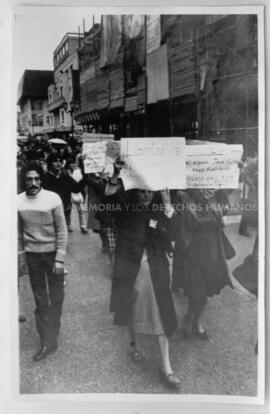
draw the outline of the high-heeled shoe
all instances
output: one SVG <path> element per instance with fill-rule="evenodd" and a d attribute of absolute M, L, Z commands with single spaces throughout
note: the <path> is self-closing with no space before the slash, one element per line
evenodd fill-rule
<path fill-rule="evenodd" d="M 160 378 L 164 385 L 165 385 L 170 388 L 175 389 L 179 389 L 181 384 L 180 380 L 176 375 L 176 374 L 172 372 L 171 373 L 167 373 L 163 370 L 165 369 L 160 368 L 159 373 Z"/>
<path fill-rule="evenodd" d="M 203 340 L 209 340 L 209 336 L 206 330 L 205 329 L 201 329 L 196 325 L 193 324 L 192 328 L 192 332 L 200 339 Z"/>
<path fill-rule="evenodd" d="M 206 330 L 202 330 L 204 331 L 196 331 L 194 332 L 196 336 L 200 339 L 205 340 L 209 340 L 209 336 Z"/>

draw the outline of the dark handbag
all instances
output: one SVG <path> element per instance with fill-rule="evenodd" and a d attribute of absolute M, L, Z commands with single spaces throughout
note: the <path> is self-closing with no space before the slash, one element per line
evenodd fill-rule
<path fill-rule="evenodd" d="M 224 232 L 221 230 L 222 239 L 223 243 L 225 256 L 226 260 L 229 260 L 233 258 L 236 254 L 235 250 Z"/>
<path fill-rule="evenodd" d="M 256 260 L 254 260 L 254 256 L 255 255 L 251 254 L 250 255 L 246 257 L 242 264 L 235 268 L 232 273 L 236 280 L 246 289 L 257 297 L 258 295 L 258 264 Z"/>

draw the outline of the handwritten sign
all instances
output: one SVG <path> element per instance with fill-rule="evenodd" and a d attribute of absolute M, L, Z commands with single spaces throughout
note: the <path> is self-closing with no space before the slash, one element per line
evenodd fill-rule
<path fill-rule="evenodd" d="M 101 140 L 96 142 L 91 142 L 91 137 L 90 140 L 86 139 L 86 142 L 83 143 L 83 150 L 82 152 L 84 156 L 84 169 L 85 173 L 99 173 L 103 172 L 108 169 L 108 166 L 112 164 L 119 158 L 120 154 L 120 141 L 105 141 Z"/>
<path fill-rule="evenodd" d="M 106 153 L 106 141 L 102 142 L 96 142 L 88 143 L 84 144 L 83 153 L 86 157 L 84 160 L 84 169 L 85 173 L 97 173 L 103 171 L 104 167 L 105 167 Z"/>
<path fill-rule="evenodd" d="M 167 187 L 172 189 L 185 188 L 185 139 L 178 137 L 171 137 L 169 138 L 133 138 L 131 139 L 125 138 L 121 140 L 121 159 L 124 163 L 120 176 L 122 178 L 125 190 L 137 188 L 156 191 Z"/>
<path fill-rule="evenodd" d="M 243 145 L 226 145 L 212 144 L 206 145 L 190 145 L 186 146 L 186 188 L 205 188 L 214 189 L 227 188 L 234 189 L 238 188 L 239 182 L 239 169 L 237 164 L 241 159 L 243 151 Z"/>
<path fill-rule="evenodd" d="M 185 139 L 181 137 L 135 138 L 124 138 L 120 141 L 104 140 L 105 134 L 88 134 L 84 138 L 83 150 L 85 173 L 105 173 L 113 170 L 112 165 L 119 158 L 124 164 L 120 174 L 126 190 L 137 188 L 156 191 L 167 187 L 171 189 L 200 188 L 218 189 L 225 188 L 236 189 L 239 185 L 239 173 L 238 162 L 242 159 L 243 145 L 229 145 L 221 143 L 203 142 L 195 145 L 185 144 Z"/>

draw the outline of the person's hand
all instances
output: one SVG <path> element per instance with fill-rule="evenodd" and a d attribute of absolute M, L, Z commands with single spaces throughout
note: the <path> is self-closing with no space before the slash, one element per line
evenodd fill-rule
<path fill-rule="evenodd" d="M 102 176 L 107 179 L 109 179 L 109 178 L 113 177 L 114 173 L 114 165 L 112 163 L 108 163 L 110 164 L 107 164 L 102 172 Z"/>
<path fill-rule="evenodd" d="M 162 201 L 164 205 L 165 209 L 165 215 L 169 218 L 171 218 L 172 217 L 174 213 L 174 209 L 171 203 L 171 201 L 170 190 L 167 188 L 161 191 L 161 193 Z"/>
<path fill-rule="evenodd" d="M 165 188 L 165 189 L 161 191 L 161 195 L 163 203 L 166 206 L 171 206 L 171 201 L 170 190 L 167 188 Z"/>
<path fill-rule="evenodd" d="M 242 169 L 244 164 L 243 161 L 237 161 L 237 165 L 239 169 Z"/>
<path fill-rule="evenodd" d="M 111 175 L 110 173 L 109 182 L 110 184 L 115 185 L 117 184 L 120 173 L 121 170 L 124 164 L 124 162 L 119 159 L 117 159 L 113 164 L 113 170 Z"/>
<path fill-rule="evenodd" d="M 121 173 L 120 172 L 124 164 L 123 160 L 122 162 L 119 158 L 115 160 L 114 165 L 115 172 Z"/>
<path fill-rule="evenodd" d="M 53 270 L 52 272 L 57 275 L 60 275 L 64 273 L 64 263 L 56 261 L 55 261 L 54 265 Z"/>
<path fill-rule="evenodd" d="M 20 276 L 22 276 L 26 274 L 28 274 L 28 267 L 26 258 L 25 253 L 23 253 L 18 255 L 18 271 Z"/>

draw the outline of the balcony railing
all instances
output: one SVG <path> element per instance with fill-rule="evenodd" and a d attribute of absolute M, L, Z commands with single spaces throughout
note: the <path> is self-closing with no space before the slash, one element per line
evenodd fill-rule
<path fill-rule="evenodd" d="M 58 98 L 49 104 L 48 105 L 48 111 L 52 111 L 60 107 L 64 104 L 65 100 L 64 97 L 59 97 L 61 98 Z"/>

